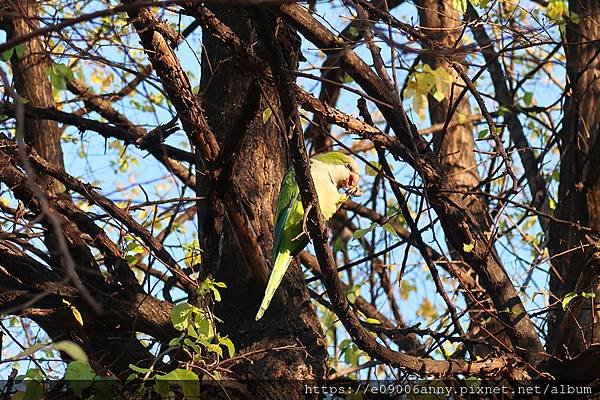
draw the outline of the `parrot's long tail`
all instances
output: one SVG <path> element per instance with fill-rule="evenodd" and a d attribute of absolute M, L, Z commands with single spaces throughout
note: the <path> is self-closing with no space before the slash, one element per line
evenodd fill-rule
<path fill-rule="evenodd" d="M 274 266 L 269 279 L 261 305 L 255 319 L 257 321 L 261 318 L 268 307 L 287 270 L 287 269 L 293 258 L 288 250 L 285 252 L 279 253 L 275 261 Z"/>

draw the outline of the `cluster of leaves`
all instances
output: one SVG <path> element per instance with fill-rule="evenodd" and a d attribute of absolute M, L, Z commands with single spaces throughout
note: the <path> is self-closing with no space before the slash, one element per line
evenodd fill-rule
<path fill-rule="evenodd" d="M 71 81 L 76 80 L 73 71 L 66 64 L 62 63 L 55 63 L 47 68 L 48 77 L 54 90 L 65 90 L 67 81 Z"/>
<path fill-rule="evenodd" d="M 73 342 L 69 341 L 61 341 L 53 343 L 41 343 L 34 345 L 15 356 L 14 359 L 32 356 L 39 351 L 51 352 L 58 351 L 63 353 L 73 360 L 68 365 L 62 378 L 68 382 L 68 386 L 78 397 L 85 397 L 93 395 L 97 399 L 113 399 L 113 389 L 116 383 L 115 379 L 101 376 L 96 374 L 91 367 L 87 356 L 80 346 Z M 12 397 L 13 399 L 24 400 L 35 400 L 43 398 L 44 394 L 49 388 L 48 376 L 43 371 L 38 368 L 31 368 L 23 375 L 19 375 L 14 378 L 14 384 L 25 383 L 25 391 L 17 391 Z"/>
<path fill-rule="evenodd" d="M 454 9 L 458 11 L 461 15 L 465 13 L 467 9 L 468 2 L 469 2 L 474 6 L 483 8 L 487 6 L 489 1 L 490 0 L 453 0 L 452 5 Z"/>
<path fill-rule="evenodd" d="M 172 389 L 173 385 L 179 387 L 186 399 L 197 399 L 199 396 L 200 386 L 197 374 L 189 370 L 179 368 L 165 374 L 156 372 L 151 368 L 142 368 L 130 364 L 130 368 L 134 371 L 126 381 L 131 382 L 141 379 L 147 382 L 153 382 L 152 386 L 137 385 L 133 398 L 149 398 L 154 390 L 161 398 L 175 398 Z"/>
<path fill-rule="evenodd" d="M 26 45 L 23 44 L 16 46 L 9 49 L 5 51 L 0 54 L 0 60 L 7 62 L 12 58 L 15 53 L 19 58 L 23 57 L 25 50 L 25 46 Z"/>
<path fill-rule="evenodd" d="M 188 366 L 199 365 L 206 366 L 209 359 L 216 361 L 223 357 L 223 347 L 227 351 L 229 358 L 235 355 L 235 347 L 231 339 L 219 335 L 215 327 L 215 321 L 220 321 L 208 310 L 185 303 L 179 303 L 171 310 L 171 320 L 174 328 L 181 332 L 180 336 L 170 341 L 169 345 L 189 353 L 192 361 Z M 39 351 L 58 351 L 64 353 L 73 360 L 67 365 L 63 378 L 75 395 L 84 398 L 113 399 L 118 382 L 115 378 L 98 375 L 91 367 L 87 356 L 80 346 L 70 341 L 61 341 L 47 344 L 41 342 L 16 355 L 14 360 L 30 356 Z M 125 382 L 145 381 L 146 385 L 134 385 L 135 391 L 132 398 L 146 398 L 153 391 L 165 399 L 173 394 L 172 387 L 177 386 L 186 399 L 199 398 L 199 376 L 189 369 L 178 368 L 168 373 L 157 371 L 152 367 L 144 368 L 131 364 L 132 373 Z M 26 391 L 17 391 L 13 397 L 20 400 L 36 400 L 41 398 L 48 389 L 47 377 L 39 368 L 31 368 L 25 374 L 15 377 L 14 382 L 25 382 Z M 210 295 L 217 301 L 222 300 L 218 289 L 226 287 L 224 283 L 215 281 L 211 278 L 207 278 L 198 287 L 197 294 L 200 299 Z M 139 254 L 130 242 L 128 249 L 135 255 Z M 216 371 L 213 376 L 218 377 Z"/>
<path fill-rule="evenodd" d="M 440 101 L 444 100 L 446 94 L 454 81 L 454 77 L 443 67 L 433 69 L 427 64 L 420 64 L 415 67 L 413 72 L 408 79 L 405 94 L 407 98 L 413 98 L 413 108 L 418 114 L 422 121 L 425 117 L 425 110 L 428 105 L 428 96 L 431 95 L 435 100 Z"/>
<path fill-rule="evenodd" d="M 223 322 L 206 310 L 189 304 L 184 302 L 178 304 L 172 309 L 171 316 L 171 320 L 175 329 L 181 332 L 180 336 L 170 341 L 169 346 L 179 346 L 183 349 L 188 352 L 193 360 L 202 364 L 206 364 L 206 361 L 211 355 L 218 358 L 223 357 L 223 347 L 227 350 L 230 357 L 234 356 L 235 350 L 233 342 L 227 337 L 223 337 L 219 335 L 215 328 L 215 321 Z M 220 301 L 221 297 L 218 288 L 226 288 L 225 284 L 221 282 L 215 282 L 211 277 L 201 283 L 197 291 L 199 298 L 211 293 L 216 301 Z"/>
<path fill-rule="evenodd" d="M 199 241 L 196 239 L 190 243 L 182 245 L 184 252 L 185 256 L 184 261 L 187 266 L 191 267 L 201 262 L 201 255 L 202 251 L 199 244 Z M 215 290 L 215 296 L 218 296 L 218 290 Z M 220 287 L 222 286 L 217 286 Z"/>
<path fill-rule="evenodd" d="M 198 365 L 206 366 L 209 359 L 217 361 L 223 356 L 223 348 L 227 349 L 229 357 L 233 357 L 235 350 L 234 344 L 229 338 L 220 336 L 215 327 L 215 321 L 221 321 L 208 310 L 183 302 L 173 307 L 170 316 L 174 328 L 181 332 L 180 336 L 173 339 L 169 342 L 169 346 L 181 349 L 190 355 L 191 365 Z M 128 377 L 128 381 L 140 379 L 154 382 L 152 389 L 164 398 L 170 395 L 171 385 L 178 385 L 186 398 L 197 398 L 199 393 L 199 379 L 195 372 L 188 369 L 178 368 L 166 374 L 159 373 L 151 368 L 143 368 L 133 365 L 129 366 L 134 372 Z M 198 297 L 202 298 L 211 294 L 215 301 L 222 300 L 218 289 L 227 287 L 224 283 L 215 281 L 209 277 L 200 284 L 197 290 Z M 137 387 L 138 395 L 142 395 L 151 389 L 147 387 Z M 214 372 L 213 376 L 217 379 L 218 373 Z"/>
<path fill-rule="evenodd" d="M 554 0 L 550 1 L 546 7 L 546 13 L 548 18 L 553 21 L 559 24 L 561 27 L 565 25 L 568 20 L 570 20 L 574 23 L 579 23 L 579 16 L 575 13 L 570 11 L 568 6 L 568 2 L 564 0 Z"/>

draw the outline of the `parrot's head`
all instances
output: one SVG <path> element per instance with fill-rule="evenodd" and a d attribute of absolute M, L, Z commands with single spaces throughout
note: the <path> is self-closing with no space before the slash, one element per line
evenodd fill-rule
<path fill-rule="evenodd" d="M 360 176 L 359 167 L 355 159 L 341 152 L 328 152 L 314 156 L 313 158 L 318 160 L 325 164 L 329 170 L 332 179 L 339 189 L 344 189 L 348 195 L 355 196 L 359 196 L 364 194 L 358 185 Z"/>

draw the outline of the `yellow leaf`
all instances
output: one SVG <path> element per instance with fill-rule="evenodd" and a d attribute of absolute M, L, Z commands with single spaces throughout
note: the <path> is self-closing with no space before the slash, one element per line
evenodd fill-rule
<path fill-rule="evenodd" d="M 469 253 L 471 253 L 473 251 L 474 247 L 475 244 L 473 243 L 468 243 L 470 244 L 464 243 L 463 244 L 463 251 Z"/>
<path fill-rule="evenodd" d="M 83 211 L 85 212 L 89 212 L 93 210 L 93 208 L 89 203 L 84 201 L 79 204 L 79 208 Z"/>
<path fill-rule="evenodd" d="M 263 124 L 265 124 L 270 118 L 272 114 L 272 111 L 270 107 L 268 107 L 263 111 L 262 118 Z"/>
<path fill-rule="evenodd" d="M 114 81 L 114 75 L 110 74 L 109 74 L 107 78 L 102 82 L 101 90 L 104 92 L 106 92 L 110 87 Z"/>
<path fill-rule="evenodd" d="M 438 90 L 436 90 L 433 94 L 434 99 L 440 102 L 445 99 L 445 94 L 442 92 Z"/>
<path fill-rule="evenodd" d="M 79 311 L 76 307 L 66 300 L 64 299 L 63 298 L 62 302 L 67 305 L 70 309 L 76 321 L 82 326 L 84 325 L 81 313 Z"/>
<path fill-rule="evenodd" d="M 91 76 L 90 79 L 92 83 L 96 84 L 100 84 L 105 80 L 100 76 L 98 71 L 94 71 Z"/>

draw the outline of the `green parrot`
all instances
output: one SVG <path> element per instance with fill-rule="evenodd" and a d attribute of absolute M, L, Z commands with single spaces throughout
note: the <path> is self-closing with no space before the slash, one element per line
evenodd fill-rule
<path fill-rule="evenodd" d="M 294 169 L 290 168 L 284 177 L 278 200 L 275 221 L 274 242 L 272 256 L 273 267 L 261 305 L 255 319 L 259 320 L 267 309 L 289 265 L 295 256 L 308 244 L 309 240 L 304 227 L 304 211 L 299 194 L 299 188 L 296 182 Z M 311 158 L 311 174 L 317 194 L 321 211 L 325 220 L 329 220 L 350 196 L 358 196 L 362 194 L 358 186 L 359 176 L 359 168 L 357 162 L 348 155 L 338 152 L 330 152 L 317 155 Z M 345 193 L 340 193 L 338 189 L 345 189 Z"/>

